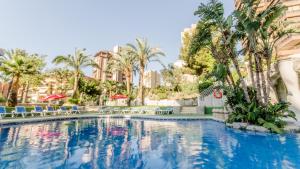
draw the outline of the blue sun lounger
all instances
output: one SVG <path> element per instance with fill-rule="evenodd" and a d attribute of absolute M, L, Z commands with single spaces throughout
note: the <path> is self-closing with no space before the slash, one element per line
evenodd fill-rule
<path fill-rule="evenodd" d="M 23 106 L 16 106 L 14 111 L 12 111 L 12 114 L 13 118 L 15 114 L 16 115 L 21 114 L 24 119 L 25 117 L 29 112 L 27 112 L 25 107 Z"/>
<path fill-rule="evenodd" d="M 42 107 L 43 106 L 34 106 L 34 110 L 31 111 L 32 116 L 35 114 L 40 114 L 40 116 L 45 116 L 45 112 Z"/>
<path fill-rule="evenodd" d="M 61 106 L 59 110 L 58 108 L 58 113 L 62 114 L 62 113 L 66 114 L 70 114 L 70 113 L 65 106 Z"/>
<path fill-rule="evenodd" d="M 56 113 L 59 111 L 57 111 L 51 106 L 47 106 L 47 108 L 45 112 L 48 113 L 56 115 Z"/>
<path fill-rule="evenodd" d="M 5 115 L 9 113 L 6 112 L 6 107 L 4 106 L 0 106 L 0 119 L 2 119 L 4 115 L 5 117 Z"/>
<path fill-rule="evenodd" d="M 72 113 L 76 113 L 80 114 L 80 112 L 77 105 L 76 105 L 72 106 L 72 107 L 70 111 Z"/>

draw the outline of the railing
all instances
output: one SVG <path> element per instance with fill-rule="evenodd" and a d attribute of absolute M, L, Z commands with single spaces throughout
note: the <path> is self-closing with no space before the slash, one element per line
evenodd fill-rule
<path fill-rule="evenodd" d="M 202 99 L 207 96 L 211 94 L 211 92 L 212 94 L 215 87 L 215 85 L 211 85 L 211 86 L 201 92 L 199 97 L 201 98 L 199 99 Z"/>

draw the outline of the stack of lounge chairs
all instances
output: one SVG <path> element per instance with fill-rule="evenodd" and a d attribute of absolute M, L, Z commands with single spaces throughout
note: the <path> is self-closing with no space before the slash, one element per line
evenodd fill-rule
<path fill-rule="evenodd" d="M 16 106 L 14 110 L 9 113 L 8 114 L 7 110 L 5 106 L 0 106 L 0 119 L 1 119 L 7 115 L 9 115 L 12 117 L 14 117 L 20 115 L 24 118 L 28 115 L 34 116 L 37 115 L 41 116 L 62 114 L 66 115 L 73 114 L 79 114 L 81 113 L 76 104 L 69 109 L 68 110 L 65 106 L 61 106 L 59 109 L 55 110 L 54 107 L 50 106 L 46 106 L 46 110 L 45 108 L 44 110 L 42 106 L 34 106 L 34 109 L 31 111 L 27 111 L 25 107 L 26 106 Z"/>
<path fill-rule="evenodd" d="M 99 107 L 99 108 L 98 112 L 102 114 L 115 114 L 119 113 L 126 114 L 132 113 L 133 114 L 155 114 L 162 115 L 173 114 L 174 112 L 173 108 L 171 107 L 163 107 L 165 108 L 157 107 L 159 108 L 153 107 L 128 107 L 124 108 L 116 107 Z"/>

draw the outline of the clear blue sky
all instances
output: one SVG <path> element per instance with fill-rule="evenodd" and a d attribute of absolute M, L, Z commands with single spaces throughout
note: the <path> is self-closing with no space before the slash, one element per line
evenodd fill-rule
<path fill-rule="evenodd" d="M 136 37 L 146 37 L 152 46 L 159 47 L 168 55 L 162 60 L 166 64 L 173 62 L 178 58 L 180 45 L 180 32 L 185 28 L 196 22 L 197 18 L 193 14 L 199 4 L 206 0 L 0 0 L 0 48 L 8 49 L 17 48 L 25 49 L 31 53 L 36 53 L 48 55 L 47 62 L 50 62 L 57 55 L 73 53 L 75 48 L 86 48 L 89 54 L 93 55 L 100 50 L 111 50 L 114 45 L 122 45 L 129 42 L 133 42 Z M 226 13 L 230 13 L 233 9 L 233 0 L 222 0 L 225 4 Z M 148 69 L 161 69 L 157 64 L 151 64 Z M 87 74 L 90 75 L 91 71 L 86 69 Z"/>

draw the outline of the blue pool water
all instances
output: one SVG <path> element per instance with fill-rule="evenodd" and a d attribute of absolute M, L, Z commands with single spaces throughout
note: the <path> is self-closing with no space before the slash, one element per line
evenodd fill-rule
<path fill-rule="evenodd" d="M 0 128 L 0 168 L 23 168 L 34 169 L 39 168 L 43 169 L 56 168 L 89 168 L 102 169 L 106 168 L 125 169 L 137 168 L 156 169 L 173 169 L 177 168 L 184 169 L 197 168 L 212 169 L 216 168 L 223 169 L 257 169 L 262 168 L 279 169 L 300 168 L 300 135 L 280 135 L 247 133 L 226 128 L 222 123 L 211 121 L 149 121 L 117 119 L 90 119 L 86 120 L 53 122 Z"/>

